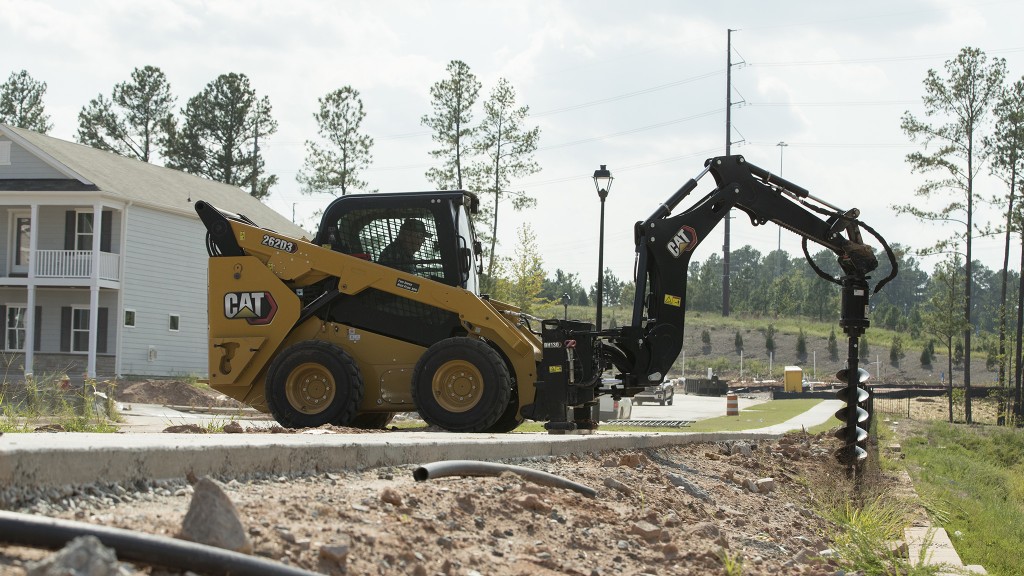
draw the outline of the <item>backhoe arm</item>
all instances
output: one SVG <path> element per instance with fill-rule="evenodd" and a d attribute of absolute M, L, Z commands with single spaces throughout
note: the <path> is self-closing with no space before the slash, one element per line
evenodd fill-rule
<path fill-rule="evenodd" d="M 746 162 L 742 156 L 724 156 L 709 159 L 700 175 L 688 182 L 645 221 L 637 223 L 635 230 L 637 258 L 636 282 L 637 287 L 631 324 L 608 334 L 603 356 L 620 372 L 625 391 L 660 382 L 677 358 L 682 347 L 685 319 L 685 298 L 689 263 L 694 250 L 735 207 L 746 213 L 755 226 L 772 222 L 803 237 L 805 255 L 818 274 L 837 284 L 855 283 L 866 290 L 868 276 L 878 265 L 873 250 L 862 242 L 858 209 L 843 210 L 811 196 L 807 190 Z M 806 250 L 806 240 L 813 241 L 833 251 L 844 274 L 843 278 L 832 278 L 814 266 Z M 687 210 L 676 215 L 670 213 L 697 185 L 696 181 L 710 172 L 717 186 Z M 876 234 L 893 261 L 893 274 L 878 284 L 876 291 L 895 274 L 895 261 L 883 239 Z M 857 314 L 866 323 L 866 309 Z"/>

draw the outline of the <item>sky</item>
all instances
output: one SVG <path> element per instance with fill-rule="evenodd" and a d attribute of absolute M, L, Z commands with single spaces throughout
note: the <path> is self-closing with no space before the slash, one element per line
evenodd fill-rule
<path fill-rule="evenodd" d="M 731 152 L 782 176 L 839 208 L 860 208 L 862 220 L 893 242 L 923 249 L 950 233 L 949 225 L 928 224 L 894 212 L 893 205 L 923 203 L 914 193 L 928 176 L 912 173 L 905 155 L 924 148 L 901 131 L 900 118 L 907 112 L 923 118 L 923 79 L 969 45 L 1006 61 L 1011 81 L 1024 75 L 1023 2 L 1008 0 L 924 0 L 847 2 L 735 0 L 729 2 L 570 0 L 369 0 L 216 0 L 0 0 L 0 81 L 22 68 L 48 85 L 44 103 L 53 124 L 50 136 L 74 141 L 81 107 L 148 64 L 166 73 L 179 108 L 223 72 L 245 73 L 259 96 L 269 97 L 279 129 L 262 144 L 268 172 L 280 178 L 266 203 L 312 232 L 318 224 L 314 216 L 331 198 L 302 194 L 296 179 L 306 155 L 306 140 L 316 139 L 318 98 L 349 84 L 360 92 L 366 109 L 363 131 L 374 139 L 372 165 L 363 175 L 373 190 L 394 192 L 432 189 L 424 174 L 435 162 L 428 153 L 437 146 L 419 119 L 430 112 L 430 85 L 445 78 L 449 61 L 464 60 L 482 83 L 481 104 L 502 77 L 516 89 L 517 103 L 530 107 L 526 127 L 539 126 L 538 173 L 511 183 L 537 200 L 537 207 L 521 213 L 501 205 L 498 254 L 512 256 L 517 230 L 528 223 L 547 271 L 575 272 L 586 287 L 597 279 L 600 204 L 591 175 L 602 164 L 615 176 L 606 201 L 604 263 L 621 279 L 633 278 L 633 223 L 645 219 L 681 185 L 701 171 L 706 158 L 725 154 L 727 54 L 731 54 Z M 738 211 L 731 223 L 733 250 L 748 244 L 765 255 L 779 247 L 799 256 L 799 237 L 772 224 L 755 227 Z M 992 269 L 1002 266 L 1002 237 L 976 240 L 974 256 Z M 694 253 L 698 262 L 721 250 L 724 234 L 720 226 Z M 978 189 L 985 198 L 1004 195 L 1005 185 L 983 171 Z M 709 176 L 679 211 L 711 189 Z M 979 220 L 999 224 L 997 211 L 981 208 Z M 922 258 L 921 267 L 930 274 L 936 259 Z M 1020 262 L 1018 240 L 1009 261 Z"/>

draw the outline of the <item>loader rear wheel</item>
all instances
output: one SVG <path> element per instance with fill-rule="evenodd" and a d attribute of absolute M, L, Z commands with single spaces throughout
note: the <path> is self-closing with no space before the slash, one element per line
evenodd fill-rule
<path fill-rule="evenodd" d="M 523 423 L 524 419 L 519 416 L 519 403 L 518 394 L 513 386 L 512 387 L 508 404 L 496 422 L 485 431 L 489 433 L 505 433 L 510 432 Z"/>
<path fill-rule="evenodd" d="M 325 341 L 305 341 L 294 345 L 281 352 L 270 365 L 266 380 L 265 391 L 268 408 L 276 420 L 283 426 L 289 428 L 318 427 L 327 424 L 348 425 L 354 417 L 364 392 L 364 386 L 361 375 L 353 359 L 340 347 Z"/>
<path fill-rule="evenodd" d="M 511 391 L 511 379 L 508 369 L 499 354 L 482 341 L 463 337 L 444 339 L 432 345 L 421 357 L 414 370 L 412 389 L 413 400 L 421 417 L 429 424 L 457 432 L 483 432 L 495 425 L 509 406 Z"/>

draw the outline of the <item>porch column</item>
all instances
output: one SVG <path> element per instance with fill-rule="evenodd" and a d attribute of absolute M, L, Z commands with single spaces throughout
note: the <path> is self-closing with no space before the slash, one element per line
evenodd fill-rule
<path fill-rule="evenodd" d="M 93 205 L 92 252 L 91 256 L 89 326 L 88 346 L 87 377 L 96 378 L 96 359 L 98 328 L 99 291 L 100 247 L 100 242 L 102 219 L 102 205 L 98 203 Z"/>
<path fill-rule="evenodd" d="M 35 302 L 36 290 L 35 285 L 37 252 L 38 220 L 38 204 L 32 204 L 30 215 L 30 231 L 28 273 L 26 290 L 27 294 L 25 326 L 24 371 L 25 376 L 33 374 L 35 331 L 41 327 L 35 326 Z"/>

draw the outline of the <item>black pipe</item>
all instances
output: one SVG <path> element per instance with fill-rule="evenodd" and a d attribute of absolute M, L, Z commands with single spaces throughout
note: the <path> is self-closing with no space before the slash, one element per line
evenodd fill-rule
<path fill-rule="evenodd" d="M 5 511 L 0 511 L 0 541 L 16 545 L 58 550 L 76 537 L 91 535 L 97 537 L 103 545 L 115 550 L 119 560 L 125 560 L 216 575 L 242 574 L 256 576 L 310 576 L 314 573 L 268 560 L 202 544 L 127 530 L 71 521 Z"/>
<path fill-rule="evenodd" d="M 542 485 L 573 490 L 591 498 L 596 497 L 598 491 L 589 487 L 549 473 L 519 466 L 482 461 L 462 460 L 452 460 L 431 463 L 422 465 L 416 468 L 413 473 L 414 478 L 418 481 L 449 476 L 498 476 L 504 472 L 510 472 L 516 474 L 529 481 Z"/>

